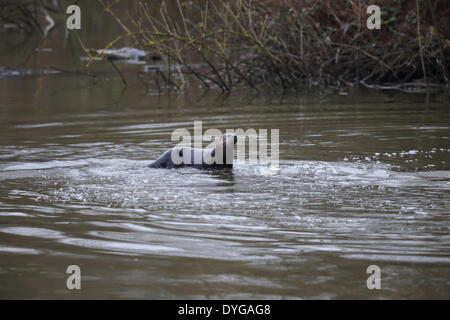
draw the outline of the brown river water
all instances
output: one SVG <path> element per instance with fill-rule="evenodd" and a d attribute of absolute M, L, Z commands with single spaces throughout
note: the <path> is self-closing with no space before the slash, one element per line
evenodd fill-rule
<path fill-rule="evenodd" d="M 237 102 L 190 99 L 186 96 L 150 97 L 140 88 L 116 97 L 105 84 L 94 86 L 93 80 L 70 75 L 1 79 L 0 124 L 0 297 L 5 298 L 450 298 L 450 237 L 449 233 L 450 183 L 449 105 L 438 102 L 420 102 L 423 97 L 364 92 L 345 97 L 297 98 L 297 102 L 269 101 L 254 104 L 244 97 Z M 144 167 L 174 144 L 169 137 L 175 128 L 193 128 L 193 120 L 203 120 L 203 128 L 280 128 L 280 167 L 275 171 L 264 165 L 239 164 L 230 172 L 191 169 L 167 170 Z M 82 273 L 82 290 L 72 292 L 66 288 L 66 268 L 72 264 L 80 266 Z M 367 267 L 374 264 L 381 268 L 381 290 L 367 290 Z"/>
<path fill-rule="evenodd" d="M 154 95 L 128 73 L 129 87 L 124 91 L 120 80 L 106 63 L 102 72 L 110 76 L 100 79 L 70 74 L 0 78 L 0 298 L 39 298 L 62 299 L 82 298 L 145 299 L 350 299 L 450 299 L 450 110 L 447 94 L 421 95 L 353 89 L 345 96 L 315 90 L 295 96 L 264 97 L 237 90 L 228 99 L 218 99 L 218 92 Z M 265 165 L 238 164 L 230 171 L 209 171 L 187 168 L 172 170 L 145 168 L 149 163 L 175 144 L 169 139 L 173 130 L 179 128 L 193 129 L 193 122 L 202 120 L 204 129 L 279 129 L 280 167 L 275 170 Z M 33 53 L 25 67 L 51 66 L 54 55 L 65 61 L 72 59 L 66 50 Z M 81 268 L 81 290 L 68 290 L 66 268 L 75 264 Z M 369 290 L 366 283 L 369 265 L 378 265 L 381 271 L 381 289 Z M 3 52 L 0 65 L 18 65 L 29 52 Z"/>

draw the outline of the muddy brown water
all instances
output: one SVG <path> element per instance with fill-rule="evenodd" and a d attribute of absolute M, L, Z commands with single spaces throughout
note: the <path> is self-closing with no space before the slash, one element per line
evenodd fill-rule
<path fill-rule="evenodd" d="M 316 91 L 302 91 L 295 97 L 278 94 L 269 98 L 237 90 L 227 99 L 218 98 L 215 90 L 205 93 L 196 89 L 184 94 L 157 95 L 147 89 L 134 73 L 144 66 L 126 67 L 119 61 L 118 68 L 134 70 L 126 75 L 129 87 L 125 90 L 109 64 L 98 66 L 101 77 L 93 78 L 74 74 L 42 75 L 0 78 L 0 298 L 110 298 L 179 299 L 216 298 L 221 299 L 338 298 L 387 299 L 450 298 L 450 112 L 447 94 L 420 95 L 352 89 L 344 96 Z M 182 128 L 193 129 L 193 121 L 203 120 L 203 129 L 280 129 L 280 165 L 277 171 L 263 165 L 240 164 L 230 172 L 189 169 L 171 170 L 148 169 L 144 167 L 175 143 L 169 140 L 174 129 Z M 17 43 L 17 37 L 0 43 L 0 65 L 33 69 L 59 68 L 72 69 L 70 62 L 78 64 L 80 60 L 70 49 L 76 41 L 54 31 L 35 49 L 29 42 Z M 114 39 L 116 30 L 102 27 L 92 34 L 80 32 L 88 47 L 101 48 L 103 39 Z M 68 290 L 66 268 L 77 264 L 81 270 L 81 290 Z M 366 283 L 370 264 L 381 268 L 381 290 L 369 290 Z M 95 16 L 84 28 L 95 26 L 96 12 L 86 11 L 83 16 Z"/>
<path fill-rule="evenodd" d="M 120 80 L 99 82 L 95 79 L 65 74 L 54 76 L 21 77 L 0 80 L 0 298 L 365 298 L 450 298 L 450 237 L 449 233 L 450 183 L 450 115 L 447 102 L 437 99 L 427 103 L 422 95 L 407 95 L 355 90 L 348 96 L 322 95 L 302 95 L 293 99 L 252 100 L 238 91 L 231 102 L 186 95 L 148 96 L 141 87 L 129 88 L 122 94 Z M 179 128 L 193 129 L 194 120 L 202 120 L 204 129 L 268 128 L 280 130 L 280 167 L 275 171 L 264 165 L 239 164 L 230 172 L 190 169 L 168 170 L 149 169 L 144 167 L 174 143 L 169 140 L 173 130 Z M 366 285 L 368 265 L 378 265 L 381 270 L 381 290 L 369 290 Z M 68 265 L 78 265 L 81 269 L 81 290 L 67 290 Z"/>

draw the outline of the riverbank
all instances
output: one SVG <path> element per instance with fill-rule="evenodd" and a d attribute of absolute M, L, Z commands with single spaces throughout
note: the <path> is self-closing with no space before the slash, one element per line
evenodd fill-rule
<path fill-rule="evenodd" d="M 188 87 L 216 88 L 225 93 L 243 85 L 259 92 L 291 90 L 313 86 L 346 92 L 352 86 L 361 85 L 370 88 L 397 90 L 408 92 L 425 92 L 449 89 L 449 67 L 450 29 L 446 23 L 450 10 L 445 1 L 406 1 L 388 0 L 378 1 L 381 17 L 379 29 L 369 29 L 367 25 L 376 22 L 373 11 L 367 12 L 368 1 L 275 1 L 271 0 L 259 1 L 169 1 L 161 0 L 150 5 L 142 1 L 131 2 L 99 0 L 95 2 L 80 1 L 79 5 L 83 14 L 82 30 L 65 33 L 65 41 L 70 40 L 70 45 L 86 55 L 88 61 L 81 61 L 79 70 L 92 65 L 106 50 L 130 47 L 155 54 L 164 58 L 156 65 L 147 69 L 152 76 L 151 85 L 156 91 L 164 87 L 183 91 Z M 46 7 L 33 7 L 31 2 L 25 5 L 21 1 L 7 4 L 2 12 L 11 12 L 8 16 L 0 15 L 0 23 L 3 33 L 21 33 L 27 36 L 40 34 L 44 40 L 55 30 L 65 28 L 65 1 L 54 1 Z M 88 36 L 101 25 L 105 28 L 107 19 L 115 22 L 115 28 L 93 45 Z M 126 84 L 120 69 L 113 66 Z"/>
<path fill-rule="evenodd" d="M 372 16 L 366 12 L 369 4 L 364 1 L 257 1 L 179 1 L 175 3 L 163 1 L 157 10 L 140 2 L 126 15 L 116 10 L 116 3 L 100 0 L 104 10 L 110 14 L 125 32 L 105 47 L 115 46 L 124 38 L 131 38 L 137 47 L 158 52 L 167 58 L 167 64 L 182 65 L 206 87 L 215 86 L 227 93 L 241 84 L 256 90 L 271 88 L 275 90 L 287 90 L 306 85 L 341 89 L 360 84 L 371 88 L 405 89 L 411 91 L 449 86 L 449 29 L 446 22 L 449 12 L 448 5 L 441 1 L 379 1 L 381 16 L 380 29 L 368 29 L 367 20 Z M 185 85 L 184 72 L 170 72 L 170 67 L 168 72 L 155 71 L 157 78 L 179 88 Z M 203 68 L 195 69 L 188 67 L 193 62 L 205 63 Z"/>

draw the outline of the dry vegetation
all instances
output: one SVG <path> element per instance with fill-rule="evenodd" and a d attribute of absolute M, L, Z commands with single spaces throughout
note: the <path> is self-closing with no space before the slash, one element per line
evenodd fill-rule
<path fill-rule="evenodd" d="M 3 30 L 0 31 L 12 30 L 22 32 L 29 35 L 39 33 L 44 36 L 55 26 L 55 22 L 51 14 L 62 11 L 59 0 L 0 0 L 0 26 Z"/>
<path fill-rule="evenodd" d="M 178 73 L 192 74 L 206 86 L 216 86 L 225 92 L 242 83 L 257 90 L 263 85 L 273 88 L 290 89 L 306 84 L 340 88 L 357 84 L 404 89 L 413 87 L 449 85 L 449 29 L 446 20 L 450 13 L 447 1 L 440 0 L 384 0 L 376 1 L 382 10 L 382 25 L 380 30 L 369 30 L 366 26 L 368 1 L 355 0 L 329 1 L 306 0 L 300 1 L 289 0 L 269 1 L 244 0 L 162 1 L 156 6 L 149 7 L 149 1 L 138 1 L 133 11 L 128 14 L 113 11 L 117 1 L 98 0 L 123 28 L 126 33 L 107 46 L 112 46 L 124 37 L 132 38 L 136 47 L 157 51 L 167 58 L 165 68 L 156 68 L 155 72 L 172 85 L 181 86 L 185 85 L 183 77 L 171 78 L 172 65 L 181 66 Z"/>
<path fill-rule="evenodd" d="M 449 68 L 450 28 L 447 22 L 450 11 L 449 0 L 376 0 L 382 11 L 382 24 L 380 30 L 370 30 L 366 27 L 367 7 L 374 1 L 362 0 L 162 0 L 157 1 L 141 0 L 97 0 L 107 14 L 111 15 L 123 29 L 123 33 L 104 48 L 122 47 L 124 39 L 131 40 L 132 46 L 159 54 L 165 59 L 150 68 L 156 85 L 180 88 L 186 87 L 193 76 L 204 87 L 217 87 L 227 93 L 235 87 L 245 85 L 256 90 L 278 89 L 294 89 L 308 85 L 342 88 L 359 84 L 371 87 L 395 88 L 401 90 L 449 87 Z M 22 28 L 26 33 L 39 32 L 45 35 L 51 22 L 51 10 L 57 10 L 58 0 L 0 0 L 0 24 Z M 93 51 L 84 48 L 90 56 Z"/>

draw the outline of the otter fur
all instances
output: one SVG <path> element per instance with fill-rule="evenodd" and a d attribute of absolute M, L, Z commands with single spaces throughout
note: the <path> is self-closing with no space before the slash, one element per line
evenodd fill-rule
<path fill-rule="evenodd" d="M 208 149 L 204 149 L 184 147 L 175 147 L 166 151 L 147 167 L 154 168 L 166 168 L 168 169 L 188 166 L 200 168 L 233 168 L 234 146 L 237 142 L 237 136 L 230 133 L 226 133 L 221 136 L 214 148 Z"/>

